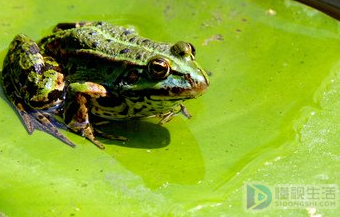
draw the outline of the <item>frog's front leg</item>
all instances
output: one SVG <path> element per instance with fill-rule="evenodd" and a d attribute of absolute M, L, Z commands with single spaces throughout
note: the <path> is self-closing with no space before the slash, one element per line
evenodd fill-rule
<path fill-rule="evenodd" d="M 126 140 L 122 137 L 106 136 L 106 134 L 96 130 L 93 128 L 89 120 L 89 115 L 91 103 L 91 99 L 95 99 L 101 97 L 105 97 L 107 94 L 106 88 L 101 85 L 91 82 L 85 82 L 83 83 L 71 83 L 68 88 L 67 95 L 65 110 L 64 115 L 64 120 L 68 127 L 72 130 L 80 134 L 91 141 L 99 148 L 104 149 L 104 145 L 99 141 L 98 141 L 94 135 L 95 131 L 103 135 L 103 136 L 120 140 Z"/>

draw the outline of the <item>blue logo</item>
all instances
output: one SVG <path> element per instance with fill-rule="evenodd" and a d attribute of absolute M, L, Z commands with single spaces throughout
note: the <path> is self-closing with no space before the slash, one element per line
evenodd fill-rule
<path fill-rule="evenodd" d="M 244 203 L 246 204 L 245 209 L 247 211 L 262 211 L 270 205 L 272 201 L 272 194 L 271 190 L 267 186 L 262 183 L 245 183 L 244 188 L 246 197 Z"/>

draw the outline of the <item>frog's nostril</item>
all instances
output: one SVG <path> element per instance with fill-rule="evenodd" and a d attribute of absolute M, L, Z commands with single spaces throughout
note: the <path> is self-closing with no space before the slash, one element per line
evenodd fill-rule
<path fill-rule="evenodd" d="M 205 75 L 204 77 L 204 81 L 198 83 L 195 88 L 195 93 L 196 91 L 197 95 L 200 95 L 204 93 L 207 89 L 210 83 L 209 80 Z"/>

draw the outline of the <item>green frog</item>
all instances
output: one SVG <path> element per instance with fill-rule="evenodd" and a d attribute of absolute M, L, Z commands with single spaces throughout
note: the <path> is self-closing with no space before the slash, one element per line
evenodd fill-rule
<path fill-rule="evenodd" d="M 57 117 L 61 117 L 63 126 L 79 134 L 88 139 L 101 149 L 105 146 L 96 138 L 97 134 L 113 139 L 126 140 L 124 137 L 109 135 L 99 131 L 92 121 L 93 117 L 98 117 L 108 120 L 122 120 L 158 116 L 162 118 L 161 123 L 169 121 L 174 114 L 181 112 L 190 117 L 182 102 L 188 99 L 195 98 L 203 94 L 209 85 L 208 73 L 195 61 L 195 47 L 190 43 L 180 41 L 174 44 L 170 43 L 156 42 L 138 35 L 136 30 L 114 25 L 106 22 L 82 22 L 80 23 L 60 23 L 54 29 L 52 34 L 42 39 L 37 43 L 25 35 L 17 35 L 11 43 L 4 61 L 1 80 L 4 92 L 16 108 L 30 134 L 36 129 L 47 132 L 73 147 L 75 146 L 72 142 L 59 132 Z"/>

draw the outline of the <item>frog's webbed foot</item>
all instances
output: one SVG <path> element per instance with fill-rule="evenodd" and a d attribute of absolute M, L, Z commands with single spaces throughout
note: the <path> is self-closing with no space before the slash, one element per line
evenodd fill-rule
<path fill-rule="evenodd" d="M 180 111 L 185 117 L 189 119 L 193 117 L 192 116 L 183 104 L 180 104 Z"/>
<path fill-rule="evenodd" d="M 81 135 L 89 140 L 99 148 L 101 149 L 105 149 L 105 146 L 96 138 L 95 134 L 97 134 L 102 137 L 109 139 L 122 141 L 126 141 L 129 140 L 125 137 L 119 136 L 115 136 L 104 132 L 96 128 L 93 128 L 90 124 L 85 121 L 84 123 L 77 123 L 73 122 L 71 125 L 69 122 L 68 127 L 71 129 L 76 132 L 80 133 Z"/>
<path fill-rule="evenodd" d="M 24 125 L 26 128 L 27 132 L 31 135 L 37 127 L 38 125 L 37 120 L 34 120 L 36 119 L 31 116 L 33 115 L 28 114 L 24 108 L 23 104 L 21 103 L 16 103 L 15 105 L 19 115 L 20 116 L 22 121 L 23 121 Z"/>
<path fill-rule="evenodd" d="M 76 147 L 77 146 L 59 132 L 58 128 L 49 120 L 48 116 L 47 116 L 39 111 L 35 111 L 29 115 L 33 117 L 35 117 L 31 119 L 31 123 L 33 123 L 33 130 L 36 129 L 46 132 L 52 135 L 68 145 L 72 147 Z M 26 123 L 25 119 L 24 122 Z"/>
<path fill-rule="evenodd" d="M 72 109 L 66 110 L 65 116 L 67 117 L 67 116 L 71 115 L 71 118 L 69 122 L 66 122 L 68 127 L 68 128 L 86 138 L 89 140 L 99 148 L 101 149 L 105 149 L 105 146 L 95 137 L 93 128 L 89 122 L 88 118 L 87 109 L 83 107 L 85 105 L 80 105 L 76 103 L 71 104 L 71 102 L 70 107 L 78 107 L 79 105 L 78 111 L 74 114 L 67 114 L 74 109 Z"/>
<path fill-rule="evenodd" d="M 161 116 L 162 119 L 161 120 L 159 123 L 161 125 L 162 125 L 170 121 L 173 117 L 179 113 L 182 113 L 186 118 L 190 119 L 192 117 L 186 108 L 183 104 L 180 104 L 180 107 L 178 111 L 173 112 L 169 112 Z"/>
<path fill-rule="evenodd" d="M 105 149 L 105 147 L 94 135 L 94 131 L 90 124 L 87 124 L 85 128 L 82 129 L 82 136 L 87 138 L 88 139 L 99 148 L 101 149 Z"/>
<path fill-rule="evenodd" d="M 122 141 L 127 141 L 128 139 L 124 137 L 120 136 L 115 136 L 104 132 L 92 127 L 91 124 L 85 121 L 84 123 L 77 123 L 73 122 L 72 124 L 68 124 L 68 127 L 74 131 L 80 133 L 81 135 L 89 140 L 99 148 L 101 149 L 105 149 L 105 146 L 96 138 L 95 134 L 99 134 L 98 135 L 108 139 L 110 139 Z"/>
<path fill-rule="evenodd" d="M 43 113 L 35 110 L 27 112 L 24 108 L 23 104 L 21 103 L 16 103 L 16 108 L 25 126 L 28 133 L 31 134 L 33 133 L 35 129 L 40 130 L 46 132 L 72 147 L 75 147 L 75 144 L 73 143 L 63 135 L 59 132 L 58 128 L 53 124 L 52 124 L 47 115 Z"/>

